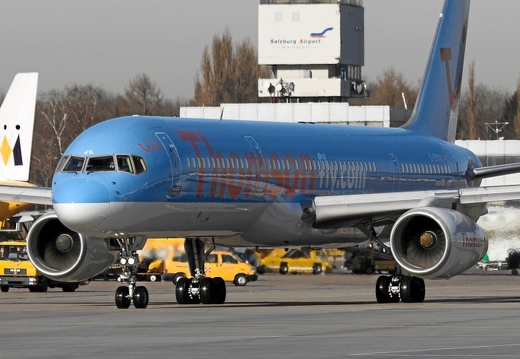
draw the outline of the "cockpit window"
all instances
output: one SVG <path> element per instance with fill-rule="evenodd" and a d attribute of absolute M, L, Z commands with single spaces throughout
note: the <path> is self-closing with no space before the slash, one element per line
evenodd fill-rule
<path fill-rule="evenodd" d="M 126 172 L 133 173 L 133 167 L 131 157 L 128 155 L 118 155 L 116 156 L 117 160 L 118 170 Z"/>
<path fill-rule="evenodd" d="M 90 157 L 87 164 L 86 171 L 89 172 L 112 171 L 115 171 L 114 158 L 114 156 L 101 156 L 99 157 Z"/>
<path fill-rule="evenodd" d="M 63 172 L 95 172 L 118 171 L 134 174 L 138 174 L 146 171 L 147 169 L 145 161 L 142 157 L 130 155 L 119 154 L 117 155 L 110 155 L 90 157 L 87 158 L 78 156 L 64 156 L 58 165 L 57 170 Z"/>
<path fill-rule="evenodd" d="M 136 174 L 138 174 L 147 170 L 147 168 L 143 158 L 136 156 L 132 156 L 134 162 Z"/>
<path fill-rule="evenodd" d="M 79 172 L 82 170 L 85 159 L 84 157 L 78 157 L 72 156 L 67 158 L 63 165 L 62 171 L 67 172 Z"/>

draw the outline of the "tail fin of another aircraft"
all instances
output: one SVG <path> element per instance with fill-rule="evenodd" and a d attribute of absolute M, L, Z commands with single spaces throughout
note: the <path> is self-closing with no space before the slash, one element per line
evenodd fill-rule
<path fill-rule="evenodd" d="M 36 100 L 38 77 L 38 73 L 19 73 L 15 77 L 0 108 L 0 180 L 21 181 L 28 181 L 29 175 L 34 123 Z"/>
<path fill-rule="evenodd" d="M 413 112 L 409 120 L 403 127 L 419 132 L 432 135 L 454 143 L 456 133 L 458 110 L 458 103 L 461 87 L 469 12 L 470 0 L 446 0 L 443 11 L 440 16 L 435 38 L 433 43 L 423 81 Z"/>

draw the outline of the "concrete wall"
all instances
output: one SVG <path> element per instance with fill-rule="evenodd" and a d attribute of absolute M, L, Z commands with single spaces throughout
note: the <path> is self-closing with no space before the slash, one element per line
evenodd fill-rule
<path fill-rule="evenodd" d="M 468 149 L 475 153 L 480 159 L 483 165 L 484 166 L 497 165 L 516 162 L 520 162 L 520 141 L 510 140 L 494 140 L 490 141 L 468 140 L 459 140 L 455 143 L 460 146 Z M 520 184 L 520 174 L 512 174 L 510 175 L 502 176 L 483 180 L 482 185 L 503 185 Z"/>
<path fill-rule="evenodd" d="M 347 103 L 253 103 L 249 104 L 223 104 L 219 107 L 180 107 L 180 117 L 195 118 L 220 119 L 221 115 L 225 119 L 235 119 L 282 122 L 308 122 L 351 125 L 383 127 L 395 127 L 404 123 L 410 114 L 402 109 L 394 109 L 389 106 L 351 106 Z"/>

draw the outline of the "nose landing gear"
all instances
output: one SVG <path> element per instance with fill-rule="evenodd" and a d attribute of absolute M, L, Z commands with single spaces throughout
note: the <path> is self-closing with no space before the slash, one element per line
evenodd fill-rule
<path fill-rule="evenodd" d="M 117 281 L 127 284 L 118 287 L 115 294 L 115 302 L 118 309 L 128 309 L 132 301 L 133 301 L 135 308 L 145 309 L 148 306 L 149 298 L 148 290 L 143 286 L 136 286 L 137 279 L 138 259 L 137 251 L 143 248 L 146 242 L 146 238 L 128 238 L 122 235 L 116 238 L 121 250 L 119 261 L 122 266 L 122 272 Z"/>

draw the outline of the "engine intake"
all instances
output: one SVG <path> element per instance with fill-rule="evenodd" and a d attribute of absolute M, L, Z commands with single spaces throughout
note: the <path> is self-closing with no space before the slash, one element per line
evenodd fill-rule
<path fill-rule="evenodd" d="M 406 274 L 432 279 L 439 278 L 449 278 L 465 271 L 473 266 L 484 256 L 488 248 L 488 242 L 484 230 L 480 227 L 469 217 L 460 212 L 451 209 L 432 207 L 424 207 L 410 210 L 401 216 L 396 222 L 392 230 L 390 241 L 392 252 L 397 262 Z"/>
<path fill-rule="evenodd" d="M 36 268 L 49 278 L 54 280 L 75 282 L 89 279 L 106 270 L 117 258 L 119 252 L 108 247 L 105 239 L 85 236 L 69 229 L 62 224 L 55 213 L 49 213 L 37 219 L 31 227 L 27 236 L 27 251 L 30 259 Z"/>

